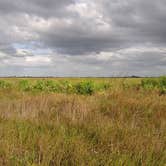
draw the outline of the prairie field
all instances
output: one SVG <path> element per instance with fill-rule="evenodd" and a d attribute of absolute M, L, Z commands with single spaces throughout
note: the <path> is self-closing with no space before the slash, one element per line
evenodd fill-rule
<path fill-rule="evenodd" d="M 82 166 L 86 165 L 95 166 L 166 166 L 166 77 L 158 78 L 0 78 L 0 166 Z"/>

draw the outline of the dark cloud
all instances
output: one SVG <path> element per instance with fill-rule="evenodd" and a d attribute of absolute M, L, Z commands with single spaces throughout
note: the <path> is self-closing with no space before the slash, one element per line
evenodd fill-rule
<path fill-rule="evenodd" d="M 85 16 L 78 15 L 74 17 L 70 17 L 72 21 L 70 25 L 63 21 L 61 27 L 53 23 L 49 30 L 41 34 L 40 35 L 41 39 L 45 44 L 47 46 L 57 50 L 61 53 L 72 54 L 86 54 L 92 52 L 111 51 L 115 49 L 124 48 L 142 44 L 150 43 L 155 46 L 164 46 L 166 41 L 166 3 L 163 1 L 156 1 L 130 0 L 122 2 L 123 1 L 113 1 L 107 0 L 99 2 L 94 1 L 98 15 L 92 17 L 85 17 L 89 14 L 85 12 Z M 104 29 L 104 23 L 111 27 L 109 27 Z M 88 10 L 94 10 L 96 9 L 90 8 Z M 102 15 L 102 18 L 97 18 Z M 102 31 L 98 28 L 103 28 Z"/>
<path fill-rule="evenodd" d="M 41 17 L 47 18 L 52 17 L 56 17 L 62 15 L 67 14 L 66 11 L 66 6 L 71 5 L 69 4 L 75 3 L 71 0 L 63 0 L 59 1 L 55 0 L 18 0 L 13 1 L 9 0 L 1 0 L 0 3 L 0 13 L 2 14 L 21 13 L 25 14 L 34 15 Z"/>
<path fill-rule="evenodd" d="M 109 4 L 110 1 L 106 0 L 104 4 L 105 4 L 103 10 L 107 16 L 109 18 L 113 20 L 114 21 L 112 21 L 115 26 L 115 28 L 120 28 L 122 33 L 125 35 L 128 40 L 132 40 L 135 44 L 149 42 L 155 45 L 162 44 L 163 46 L 166 41 L 166 28 L 165 30 L 166 24 L 166 5 L 165 1 L 161 0 L 157 1 L 153 0 L 128 0 L 123 2 L 119 1 L 117 1 L 113 6 L 110 2 Z"/>

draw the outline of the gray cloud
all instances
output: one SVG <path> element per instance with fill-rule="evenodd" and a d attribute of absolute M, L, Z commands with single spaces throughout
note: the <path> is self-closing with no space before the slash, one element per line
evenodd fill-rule
<path fill-rule="evenodd" d="M 123 2 L 119 0 L 60 0 L 17 0 L 13 1 L 7 0 L 1 0 L 0 3 L 0 59 L 1 63 L 0 68 L 0 75 L 4 74 L 8 75 L 16 73 L 18 76 L 20 71 L 16 68 L 22 68 L 22 74 L 28 74 L 32 75 L 35 73 L 39 75 L 42 71 L 44 75 L 80 75 L 109 76 L 113 74 L 118 74 L 123 73 L 127 74 L 150 75 L 159 75 L 166 74 L 166 49 L 165 45 L 166 41 L 166 2 L 163 0 L 124 0 Z"/>
<path fill-rule="evenodd" d="M 55 0 L 18 0 L 13 1 L 9 0 L 1 0 L 0 3 L 0 13 L 3 14 L 10 14 L 8 15 L 15 13 L 21 13 L 25 14 L 34 15 L 40 16 L 46 18 L 51 17 L 55 17 L 66 14 L 68 13 L 65 13 L 65 8 L 66 6 L 71 4 L 75 2 L 71 0 L 63 0 L 59 1 Z"/>

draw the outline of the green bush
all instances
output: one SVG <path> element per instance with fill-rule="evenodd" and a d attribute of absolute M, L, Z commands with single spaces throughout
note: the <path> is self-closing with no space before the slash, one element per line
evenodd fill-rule
<path fill-rule="evenodd" d="M 160 94 L 166 94 L 166 77 L 160 77 L 159 82 Z"/>
<path fill-rule="evenodd" d="M 141 82 L 141 86 L 145 89 L 152 89 L 157 88 L 159 83 L 158 84 L 158 80 L 150 78 L 151 79 L 143 79 Z"/>
<path fill-rule="evenodd" d="M 74 93 L 74 88 L 73 84 L 68 81 L 60 81 L 59 84 L 60 92 L 67 93 Z"/>
<path fill-rule="evenodd" d="M 0 80 L 0 88 L 3 89 L 10 88 L 11 86 L 11 84 L 3 80 Z"/>
<path fill-rule="evenodd" d="M 71 92 L 73 88 L 72 84 L 71 84 L 67 81 L 61 81 L 57 82 L 50 80 L 40 80 L 38 81 L 37 81 L 35 85 L 34 84 L 33 89 L 39 91 L 52 92 L 65 93 L 69 93 Z"/>
<path fill-rule="evenodd" d="M 30 91 L 32 88 L 32 86 L 28 80 L 23 80 L 19 81 L 19 89 L 25 91 Z"/>
<path fill-rule="evenodd" d="M 77 83 L 75 87 L 76 89 L 76 93 L 86 95 L 92 95 L 95 91 L 95 89 L 94 82 L 90 81 L 85 81 L 83 82 Z"/>
<path fill-rule="evenodd" d="M 17 82 L 16 86 L 18 90 L 22 91 L 31 92 L 38 92 L 57 93 L 61 93 L 72 94 L 74 93 L 84 95 L 91 95 L 96 92 L 108 90 L 111 86 L 112 85 L 108 82 L 103 82 L 85 81 L 87 80 L 80 82 L 72 82 L 65 80 L 57 81 L 44 79 L 42 80 L 38 80 L 34 82 L 26 79 L 22 79 Z M 0 88 L 2 89 L 11 87 L 15 85 L 7 82 L 3 80 L 1 80 L 0 83 Z"/>
<path fill-rule="evenodd" d="M 164 77 L 160 77 L 159 81 L 160 87 L 165 87 L 166 89 L 166 76 Z"/>
<path fill-rule="evenodd" d="M 58 92 L 59 90 L 59 84 L 51 80 L 48 80 L 44 82 L 45 89 L 43 90 L 50 92 Z"/>
<path fill-rule="evenodd" d="M 145 88 L 143 89 L 149 89 L 147 90 L 151 89 L 150 90 L 154 89 L 158 89 L 161 95 L 162 94 L 166 94 L 166 77 L 162 77 L 158 78 L 144 79 L 141 81 L 141 87 Z"/>
<path fill-rule="evenodd" d="M 94 84 L 94 82 L 92 81 L 83 81 L 75 84 L 68 81 L 64 81 L 64 80 L 56 82 L 51 80 L 38 80 L 33 86 L 33 90 L 38 91 L 50 92 L 65 93 L 69 94 L 71 93 L 75 93 L 85 95 L 91 95 L 96 91 L 106 90 L 110 88 L 110 84 L 108 83 L 102 83 Z"/>
<path fill-rule="evenodd" d="M 41 91 L 45 91 L 46 89 L 45 82 L 42 80 L 38 80 L 34 86 L 33 84 L 33 90 Z"/>

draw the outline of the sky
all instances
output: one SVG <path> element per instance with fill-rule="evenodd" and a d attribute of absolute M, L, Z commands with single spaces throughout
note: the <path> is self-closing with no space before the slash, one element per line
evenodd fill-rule
<path fill-rule="evenodd" d="M 0 76 L 55 76 L 59 77 L 72 76 L 88 76 L 101 77 L 138 75 L 139 76 L 155 76 L 166 75 L 166 0 L 0 0 Z"/>

